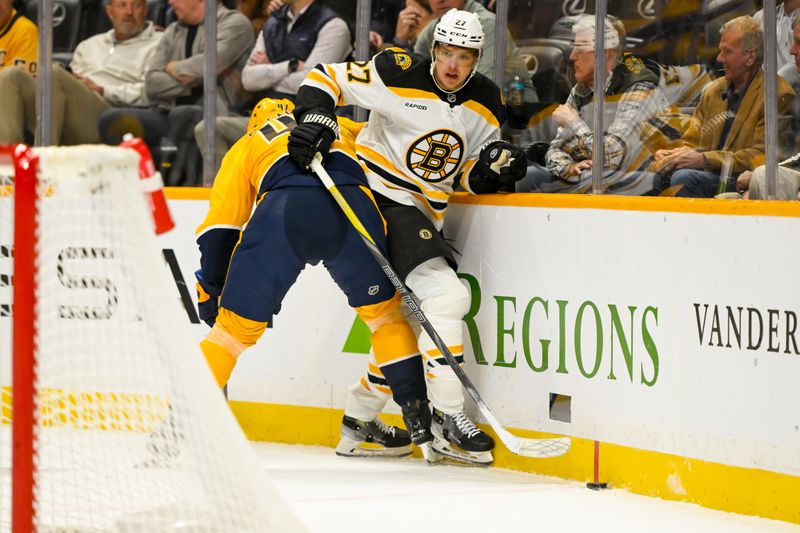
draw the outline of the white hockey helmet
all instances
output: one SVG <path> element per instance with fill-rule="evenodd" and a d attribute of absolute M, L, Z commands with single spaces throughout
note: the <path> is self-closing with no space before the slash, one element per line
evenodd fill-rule
<path fill-rule="evenodd" d="M 435 26 L 433 40 L 437 42 L 478 50 L 482 50 L 485 36 L 477 14 L 453 8 L 446 12 L 441 18 Z"/>
<path fill-rule="evenodd" d="M 478 58 L 472 71 L 465 81 L 464 85 L 469 81 L 476 71 L 482 56 L 485 37 L 483 29 L 477 14 L 452 8 L 440 18 L 434 29 L 433 39 L 430 52 L 432 61 L 431 72 L 434 82 L 438 87 L 434 74 L 435 56 L 434 51 L 438 43 L 478 50 Z"/>

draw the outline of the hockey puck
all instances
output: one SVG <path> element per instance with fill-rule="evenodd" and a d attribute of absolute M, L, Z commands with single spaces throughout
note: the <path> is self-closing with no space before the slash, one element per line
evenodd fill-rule
<path fill-rule="evenodd" d="M 602 490 L 604 490 L 608 488 L 608 484 L 604 482 L 590 482 L 586 484 L 587 488 L 597 491 Z"/>

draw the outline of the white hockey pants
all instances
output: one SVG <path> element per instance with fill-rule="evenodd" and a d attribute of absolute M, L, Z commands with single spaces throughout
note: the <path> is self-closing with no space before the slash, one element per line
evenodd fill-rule
<path fill-rule="evenodd" d="M 420 306 L 431 324 L 454 356 L 463 365 L 463 330 L 462 319 L 469 309 L 470 301 L 469 291 L 459 279 L 456 273 L 442 257 L 436 257 L 418 266 L 407 275 L 406 283 L 420 302 Z M 418 337 L 419 349 L 423 356 L 427 381 L 429 398 L 434 407 L 448 414 L 456 414 L 464 409 L 464 398 L 461 383 L 427 333 L 421 331 Z M 412 324 L 416 331 L 419 324 Z"/>

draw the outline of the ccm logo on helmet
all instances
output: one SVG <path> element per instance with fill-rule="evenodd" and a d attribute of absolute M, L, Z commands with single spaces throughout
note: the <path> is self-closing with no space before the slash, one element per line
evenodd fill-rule
<path fill-rule="evenodd" d="M 432 183 L 443 181 L 452 175 L 459 167 L 463 157 L 463 141 L 454 131 L 441 129 L 426 134 L 415 141 L 407 151 L 406 162 L 407 167 L 415 176 Z"/>

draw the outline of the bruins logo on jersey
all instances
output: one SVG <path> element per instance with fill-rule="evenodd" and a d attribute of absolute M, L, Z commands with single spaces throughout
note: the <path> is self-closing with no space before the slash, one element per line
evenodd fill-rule
<path fill-rule="evenodd" d="M 429 182 L 439 182 L 448 178 L 458 169 L 463 158 L 464 146 L 463 140 L 453 131 L 441 129 L 426 134 L 414 141 L 407 152 L 406 159 L 406 164 L 409 170 L 422 179 Z"/>
<path fill-rule="evenodd" d="M 406 70 L 411 67 L 412 63 L 412 59 L 408 54 L 404 53 L 395 53 L 394 58 L 396 63 L 402 70 Z"/>

